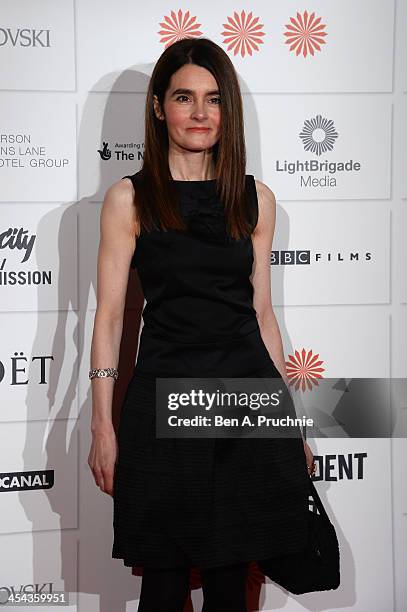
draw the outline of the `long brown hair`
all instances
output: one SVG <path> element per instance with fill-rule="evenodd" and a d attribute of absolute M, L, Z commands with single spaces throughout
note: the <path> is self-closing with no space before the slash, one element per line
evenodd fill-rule
<path fill-rule="evenodd" d="M 223 202 L 230 235 L 237 239 L 249 236 L 253 228 L 248 217 L 249 204 L 245 188 L 246 156 L 242 99 L 236 72 L 232 62 L 222 48 L 207 38 L 186 38 L 173 43 L 162 54 L 156 63 L 150 80 L 146 98 L 145 111 L 145 148 L 142 168 L 138 174 L 136 196 L 138 217 L 141 227 L 149 231 L 158 225 L 163 229 L 186 229 L 179 212 L 168 161 L 168 134 L 166 122 L 158 120 L 154 112 L 153 99 L 154 93 L 163 109 L 165 93 L 168 88 L 172 74 L 186 64 L 194 64 L 205 68 L 211 72 L 217 82 L 221 100 L 221 123 L 220 136 L 212 151 L 215 167 L 217 193 Z"/>

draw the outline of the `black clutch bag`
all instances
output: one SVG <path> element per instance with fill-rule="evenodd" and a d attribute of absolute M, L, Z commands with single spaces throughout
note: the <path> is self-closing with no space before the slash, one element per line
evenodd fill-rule
<path fill-rule="evenodd" d="M 340 583 L 340 557 L 338 541 L 334 526 L 331 522 L 320 499 L 314 484 L 310 475 L 309 480 L 311 494 L 320 513 L 309 510 L 308 515 L 308 542 L 305 548 L 297 553 L 281 556 L 256 562 L 263 574 L 290 592 L 297 594 L 318 591 L 337 589 Z"/>

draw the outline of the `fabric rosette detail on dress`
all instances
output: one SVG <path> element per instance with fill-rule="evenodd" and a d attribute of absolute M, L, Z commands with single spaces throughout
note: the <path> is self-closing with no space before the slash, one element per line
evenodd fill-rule
<path fill-rule="evenodd" d="M 200 238 L 210 242 L 224 243 L 229 242 L 230 238 L 227 229 L 223 205 L 219 201 L 216 194 L 204 197 L 190 197 L 184 195 L 182 201 L 181 210 L 182 216 L 186 223 L 189 232 Z"/>

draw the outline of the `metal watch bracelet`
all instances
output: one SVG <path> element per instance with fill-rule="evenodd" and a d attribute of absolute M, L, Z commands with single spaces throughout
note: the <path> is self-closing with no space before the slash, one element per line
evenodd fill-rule
<path fill-rule="evenodd" d="M 118 370 L 115 368 L 106 368 L 104 369 L 93 369 L 89 370 L 89 379 L 98 378 L 113 377 L 116 381 L 118 377 Z"/>

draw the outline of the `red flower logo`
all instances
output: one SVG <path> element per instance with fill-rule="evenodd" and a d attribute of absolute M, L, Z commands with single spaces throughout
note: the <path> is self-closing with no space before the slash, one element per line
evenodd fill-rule
<path fill-rule="evenodd" d="M 235 10 L 234 15 L 234 19 L 227 17 L 229 23 L 224 23 L 225 30 L 221 33 L 225 38 L 224 43 L 228 45 L 227 50 L 234 49 L 234 55 L 240 53 L 243 58 L 247 53 L 251 56 L 253 50 L 259 51 L 259 45 L 263 43 L 262 37 L 266 34 L 260 30 L 264 25 L 258 23 L 260 17 L 252 18 L 252 11 L 247 16 L 243 9 L 239 15 Z"/>
<path fill-rule="evenodd" d="M 322 31 L 326 26 L 320 23 L 321 17 L 315 19 L 315 11 L 310 16 L 305 9 L 303 16 L 297 11 L 297 19 L 290 18 L 291 24 L 285 24 L 288 31 L 283 34 L 287 37 L 285 44 L 290 44 L 290 51 L 295 50 L 297 56 L 302 53 L 305 58 L 309 53 L 313 56 L 314 50 L 321 51 L 320 45 L 325 44 L 324 37 L 328 34 Z"/>
<path fill-rule="evenodd" d="M 178 10 L 177 14 L 173 11 L 171 11 L 171 18 L 165 15 L 164 18 L 165 22 L 160 22 L 160 26 L 164 29 L 157 31 L 161 35 L 160 42 L 165 42 L 165 49 L 178 40 L 185 38 L 191 38 L 200 36 L 203 33 L 198 29 L 201 23 L 195 23 L 197 17 L 191 17 L 189 11 L 187 11 L 184 16 L 182 10 Z"/>
<path fill-rule="evenodd" d="M 290 386 L 295 385 L 295 390 L 297 390 L 301 387 L 302 392 L 306 390 L 306 386 L 310 390 L 312 390 L 313 386 L 318 386 L 318 379 L 324 378 L 320 373 L 326 370 L 324 368 L 320 367 L 323 362 L 322 360 L 318 360 L 319 354 L 313 355 L 313 351 L 309 349 L 308 353 L 303 347 L 301 353 L 296 350 L 295 355 L 289 355 L 289 361 L 285 361 L 287 368 L 287 378 L 288 376 Z"/>

